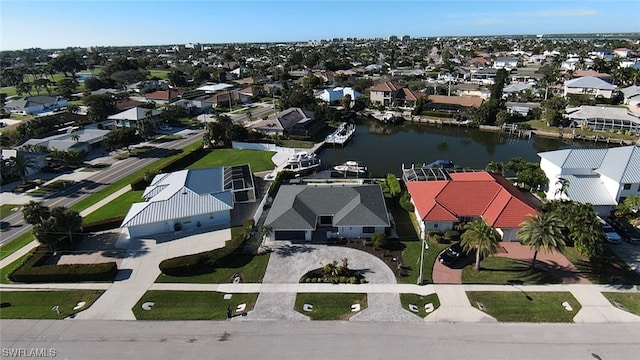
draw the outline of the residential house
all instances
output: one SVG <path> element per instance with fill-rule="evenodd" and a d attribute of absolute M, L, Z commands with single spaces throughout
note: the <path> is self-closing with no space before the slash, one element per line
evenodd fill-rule
<path fill-rule="evenodd" d="M 485 171 L 478 172 L 444 173 L 447 179 L 420 181 L 407 181 L 406 185 L 415 208 L 415 214 L 418 220 L 420 231 L 420 236 L 424 238 L 429 229 L 435 229 L 443 232 L 452 230 L 455 224 L 480 218 L 496 229 L 503 241 L 517 241 L 517 231 L 528 216 L 537 214 L 537 208 L 527 197 L 503 176 Z"/>
<path fill-rule="evenodd" d="M 564 92 L 563 96 L 566 97 L 570 94 L 587 94 L 596 97 L 611 98 L 614 87 L 613 85 L 601 79 L 591 76 L 578 78 L 564 81 Z"/>
<path fill-rule="evenodd" d="M 212 104 L 206 101 L 206 97 L 199 97 L 201 98 L 189 99 L 180 99 L 170 105 L 175 106 L 185 109 L 185 112 L 189 117 L 209 112 L 212 106 Z"/>
<path fill-rule="evenodd" d="M 415 92 L 408 88 L 400 84 L 393 82 L 385 82 L 376 85 L 370 88 L 370 100 L 372 104 L 380 104 L 386 106 L 396 106 L 413 107 L 418 99 L 423 96 L 423 94 Z"/>
<path fill-rule="evenodd" d="M 522 116 L 527 116 L 532 109 L 541 107 L 541 103 L 527 102 L 524 103 L 520 102 L 506 102 L 505 107 L 506 105 L 507 111 L 512 114 L 516 114 Z"/>
<path fill-rule="evenodd" d="M 108 119 L 114 121 L 114 123 L 117 128 L 130 127 L 138 127 L 140 121 L 145 121 L 147 120 L 151 122 L 152 128 L 157 128 L 160 121 L 159 114 L 163 111 L 159 110 L 140 107 L 134 107 L 116 114 L 108 116 Z"/>
<path fill-rule="evenodd" d="M 324 84 L 328 84 L 330 85 L 334 83 L 336 75 L 335 72 L 328 70 L 323 70 L 321 71 L 315 71 L 314 70 L 313 75 L 321 79 Z"/>
<path fill-rule="evenodd" d="M 473 58 L 472 58 L 469 63 L 469 67 L 470 66 L 477 68 L 484 68 L 489 66 L 491 62 L 490 60 L 482 56 L 478 56 Z"/>
<path fill-rule="evenodd" d="M 177 89 L 169 89 L 165 90 L 159 90 L 145 95 L 144 97 L 146 100 L 161 104 L 167 104 L 172 103 L 180 99 L 185 92 L 185 90 Z"/>
<path fill-rule="evenodd" d="M 47 158 L 48 154 L 46 153 L 26 151 L 15 149 L 2 149 L 0 155 L 0 169 L 2 172 L 2 176 L 6 175 L 5 171 L 7 171 L 9 167 L 5 168 L 6 162 L 13 158 L 22 157 L 29 158 L 33 159 L 33 166 L 26 169 L 27 176 L 39 173 L 40 171 L 48 165 Z M 19 177 L 20 175 L 14 173 L 12 177 Z M 7 180 L 6 178 L 2 178 L 2 181 Z"/>
<path fill-rule="evenodd" d="M 483 68 L 471 74 L 471 82 L 472 82 L 484 85 L 490 85 L 494 83 L 497 75 L 497 68 Z"/>
<path fill-rule="evenodd" d="M 364 95 L 358 92 L 354 89 L 349 87 L 336 87 L 334 88 L 329 88 L 316 92 L 315 97 L 321 99 L 321 100 L 330 104 L 337 103 L 344 97 L 348 94 L 350 96 L 352 101 L 354 101 Z"/>
<path fill-rule="evenodd" d="M 511 95 L 516 95 L 521 94 L 528 90 L 532 90 L 533 88 L 533 84 L 531 83 L 512 83 L 507 85 L 503 88 L 503 98 L 508 98 L 510 94 Z"/>
<path fill-rule="evenodd" d="M 70 131 L 66 133 L 55 135 L 40 139 L 30 139 L 21 145 L 21 147 L 30 145 L 33 146 L 42 146 L 50 150 L 57 150 L 61 151 L 72 150 L 77 150 L 87 153 L 92 150 L 101 147 L 107 134 L 111 132 L 110 130 L 92 129 L 82 129 L 80 130 Z"/>
<path fill-rule="evenodd" d="M 155 91 L 162 90 L 166 90 L 169 88 L 169 84 L 168 80 L 145 80 L 138 82 L 126 86 L 128 91 L 133 91 L 137 93 L 142 93 L 142 94 Z"/>
<path fill-rule="evenodd" d="M 19 114 L 38 114 L 46 112 L 55 111 L 65 107 L 68 104 L 67 100 L 60 96 L 52 96 L 39 95 L 35 96 L 31 96 L 7 101 L 3 108 L 7 112 Z"/>
<path fill-rule="evenodd" d="M 517 68 L 519 60 L 517 58 L 509 57 L 499 57 L 494 60 L 493 64 L 493 68 L 498 69 L 505 69 L 508 71 Z"/>
<path fill-rule="evenodd" d="M 640 130 L 640 117 L 630 112 L 627 108 L 613 107 L 591 106 L 584 105 L 574 109 L 568 110 L 566 116 L 571 122 L 571 127 L 580 127 L 598 131 L 623 130 L 630 130 L 637 134 Z"/>
<path fill-rule="evenodd" d="M 131 99 L 125 99 L 117 101 L 115 105 L 118 111 L 123 111 L 136 107 L 144 107 L 148 105 L 149 105 L 149 103 Z"/>
<path fill-rule="evenodd" d="M 550 185 L 546 195 L 547 199 L 556 199 L 563 198 L 582 203 L 589 203 L 594 205 L 596 212 L 603 216 L 608 216 L 617 204 L 623 202 L 626 197 L 640 194 L 640 148 L 633 146 L 624 146 L 605 149 L 568 149 L 537 153 L 541 157 L 540 166 L 549 180 Z M 567 191 L 566 195 L 560 192 L 560 178 L 568 181 Z"/>
<path fill-rule="evenodd" d="M 577 70 L 573 72 L 572 77 L 574 78 L 585 77 L 590 76 L 598 78 L 607 82 L 612 83 L 612 76 L 609 74 L 605 73 L 601 73 L 591 69 L 587 69 L 589 70 Z"/>
<path fill-rule="evenodd" d="M 384 233 L 391 225 L 383 194 L 379 185 L 375 184 L 362 185 L 354 184 L 316 184 L 312 185 L 282 185 L 277 194 L 266 218 L 265 225 L 271 226 L 273 232 L 270 237 L 273 240 L 312 241 L 313 239 L 323 241 L 331 237 L 360 238 L 370 238 L 373 233 L 380 232 Z"/>
<path fill-rule="evenodd" d="M 311 111 L 298 108 L 290 108 L 272 115 L 266 119 L 258 122 L 250 126 L 252 130 L 263 133 L 267 135 L 284 135 L 307 136 L 311 136 L 317 132 L 324 124 L 315 118 L 315 114 Z"/>
<path fill-rule="evenodd" d="M 243 94 L 239 91 L 225 91 L 223 92 L 218 92 L 211 95 L 204 99 L 204 102 L 211 104 L 211 107 L 218 108 L 230 107 L 235 104 L 241 104 L 249 102 L 248 96 Z"/>
<path fill-rule="evenodd" d="M 423 110 L 456 113 L 462 112 L 468 108 L 475 108 L 477 109 L 482 105 L 483 101 L 482 97 L 466 96 L 455 96 L 433 95 L 428 95 L 428 102 L 423 104 Z"/>
<path fill-rule="evenodd" d="M 233 87 L 234 86 L 229 84 L 223 83 L 216 83 L 212 84 L 208 84 L 201 86 L 194 90 L 201 91 L 202 91 L 208 94 L 210 94 L 225 90 L 226 90 Z"/>
<path fill-rule="evenodd" d="M 640 86 L 634 85 L 626 88 L 620 89 L 624 95 L 624 104 L 628 105 L 630 109 L 636 108 L 640 108 Z"/>
<path fill-rule="evenodd" d="M 461 96 L 468 96 L 479 97 L 483 99 L 488 99 L 490 96 L 490 91 L 485 87 L 481 86 L 477 84 L 467 83 L 458 83 L 452 86 L 455 93 Z"/>
<path fill-rule="evenodd" d="M 251 171 L 248 165 L 229 167 L 221 167 L 191 170 L 185 170 L 169 173 L 156 175 L 149 186 L 145 190 L 142 196 L 144 202 L 133 204 L 122 222 L 121 227 L 127 227 L 131 238 L 136 238 L 163 233 L 188 232 L 201 227 L 229 227 L 231 222 L 231 211 L 234 207 L 235 202 L 255 201 L 255 193 Z"/>
<path fill-rule="evenodd" d="M 632 50 L 631 50 L 627 48 L 617 48 L 613 50 L 613 54 L 618 57 L 625 58 L 629 57 L 632 53 Z"/>

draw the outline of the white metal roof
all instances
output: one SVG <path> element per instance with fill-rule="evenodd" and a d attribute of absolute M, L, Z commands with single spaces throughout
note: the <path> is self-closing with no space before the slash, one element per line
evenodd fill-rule
<path fill-rule="evenodd" d="M 608 191 L 601 179 L 596 173 L 592 175 L 563 175 L 563 177 L 569 181 L 569 185 L 567 188 L 567 195 L 572 200 L 581 203 L 589 203 L 595 205 L 617 205 L 617 203 Z"/>
<path fill-rule="evenodd" d="M 633 146 L 626 146 L 624 147 L 620 147 L 608 149 L 606 156 L 601 167 L 596 171 L 599 173 L 619 183 L 640 183 L 640 148 Z"/>

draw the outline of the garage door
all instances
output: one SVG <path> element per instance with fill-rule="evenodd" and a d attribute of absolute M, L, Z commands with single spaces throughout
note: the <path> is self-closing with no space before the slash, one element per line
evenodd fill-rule
<path fill-rule="evenodd" d="M 278 240 L 304 240 L 305 238 L 305 231 L 275 231 L 275 239 Z"/>

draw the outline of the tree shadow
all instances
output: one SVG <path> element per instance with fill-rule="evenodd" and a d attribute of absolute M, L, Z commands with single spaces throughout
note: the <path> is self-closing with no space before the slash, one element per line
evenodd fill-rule
<path fill-rule="evenodd" d="M 315 248 L 304 245 L 284 245 L 277 248 L 274 252 L 278 255 L 282 257 L 289 257 L 301 253 L 310 253 L 316 250 Z"/>

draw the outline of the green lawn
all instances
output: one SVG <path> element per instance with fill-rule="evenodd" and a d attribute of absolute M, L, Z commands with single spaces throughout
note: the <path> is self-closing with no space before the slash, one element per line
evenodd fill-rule
<path fill-rule="evenodd" d="M 160 79 L 167 79 L 168 75 L 170 71 L 166 70 L 149 70 L 150 74 L 149 77 L 154 77 Z"/>
<path fill-rule="evenodd" d="M 35 239 L 31 231 L 28 231 L 23 234 L 17 237 L 11 241 L 0 246 L 0 260 L 10 255 L 19 249 L 23 247 Z"/>
<path fill-rule="evenodd" d="M 4 204 L 0 206 L 0 220 L 5 218 L 16 212 L 19 212 L 21 208 L 21 205 L 8 204 Z"/>
<path fill-rule="evenodd" d="M 282 140 L 281 142 L 283 147 L 300 148 L 312 148 L 314 145 L 314 143 L 310 141 L 294 140 Z"/>
<path fill-rule="evenodd" d="M 112 218 L 120 216 L 125 216 L 133 203 L 139 202 L 143 202 L 142 195 L 144 192 L 143 190 L 135 191 L 131 190 L 123 194 L 109 203 L 109 204 L 100 208 L 83 218 L 83 224 L 89 224 L 99 220 Z"/>
<path fill-rule="evenodd" d="M 265 273 L 270 256 L 269 254 L 259 255 L 255 255 L 248 253 L 235 253 L 230 256 L 224 258 L 216 263 L 217 267 L 214 272 L 198 275 L 179 277 L 181 276 L 169 276 L 162 273 L 156 280 L 156 282 L 163 283 L 229 283 L 235 274 L 241 274 L 243 283 L 261 283 Z"/>
<path fill-rule="evenodd" d="M 579 271 L 585 277 L 594 284 L 608 284 L 612 283 L 633 284 L 640 284 L 640 275 L 634 271 L 612 251 L 605 247 L 604 255 L 588 260 L 583 257 L 573 248 L 565 248 L 563 253 L 567 258 Z"/>
<path fill-rule="evenodd" d="M 5 319 L 49 319 L 64 318 L 90 307 L 96 299 L 102 295 L 103 291 L 77 290 L 71 291 L 4 291 L 0 293 L 2 305 L 2 311 L 0 311 L 0 318 Z M 86 302 L 86 305 L 80 310 L 72 310 L 80 302 Z M 51 308 L 58 305 L 60 313 L 59 317 Z"/>
<path fill-rule="evenodd" d="M 361 311 L 367 308 L 367 295 L 359 293 L 298 293 L 296 297 L 294 309 L 299 312 L 310 317 L 313 320 L 347 320 L 358 312 L 351 312 L 351 306 L 356 303 L 361 305 Z M 303 310 L 304 303 L 313 305 L 313 310 L 309 312 Z"/>
<path fill-rule="evenodd" d="M 504 322 L 573 322 L 573 318 L 581 308 L 580 304 L 573 296 L 570 292 L 536 292 L 528 293 L 522 292 L 467 292 L 467 295 L 473 307 L 479 308 L 477 303 L 480 302 L 484 307 L 486 313 L 494 317 L 499 321 Z M 561 304 L 567 300 L 572 307 L 572 311 L 567 311 Z"/>
<path fill-rule="evenodd" d="M 246 164 L 250 164 L 252 172 L 271 170 L 275 167 L 271 159 L 274 154 L 274 152 L 250 150 L 224 149 L 215 149 L 205 156 L 188 167 L 190 169 L 195 169 L 222 166 L 228 166 Z"/>
<path fill-rule="evenodd" d="M 627 311 L 640 316 L 640 293 L 609 292 L 603 292 L 602 294 L 615 306 L 617 307 L 616 302 L 620 304 L 625 307 Z"/>
<path fill-rule="evenodd" d="M 506 284 L 510 283 L 535 284 L 539 284 L 560 283 L 559 279 L 553 277 L 543 270 L 538 269 L 531 271 L 529 262 L 493 256 L 483 259 L 480 263 L 480 271 L 475 273 L 472 269 L 474 264 L 464 267 L 462 274 L 462 283 L 492 284 Z"/>
<path fill-rule="evenodd" d="M 411 312 L 414 314 L 423 318 L 430 314 L 425 311 L 425 305 L 430 303 L 434 305 L 434 310 L 438 308 L 440 304 L 437 294 L 423 295 L 414 294 L 408 293 L 403 293 L 399 295 L 403 309 Z M 418 312 L 413 312 L 409 310 L 409 303 L 418 306 Z"/>
<path fill-rule="evenodd" d="M 257 299 L 258 294 L 254 293 L 244 294 L 232 294 L 231 299 L 227 300 L 223 299 L 225 294 L 220 292 L 180 291 L 148 291 L 141 298 L 132 310 L 138 320 L 224 320 L 227 316 L 227 308 L 230 307 L 235 311 L 236 307 L 241 304 L 246 304 L 245 312 L 252 310 Z M 141 306 L 146 302 L 155 302 L 151 310 L 143 310 Z M 233 313 L 234 316 L 239 314 Z"/>
<path fill-rule="evenodd" d="M 13 262 L 4 267 L 0 268 L 0 284 L 8 284 L 13 283 L 8 279 L 8 275 L 23 264 L 30 255 L 30 253 L 27 253 Z"/>

